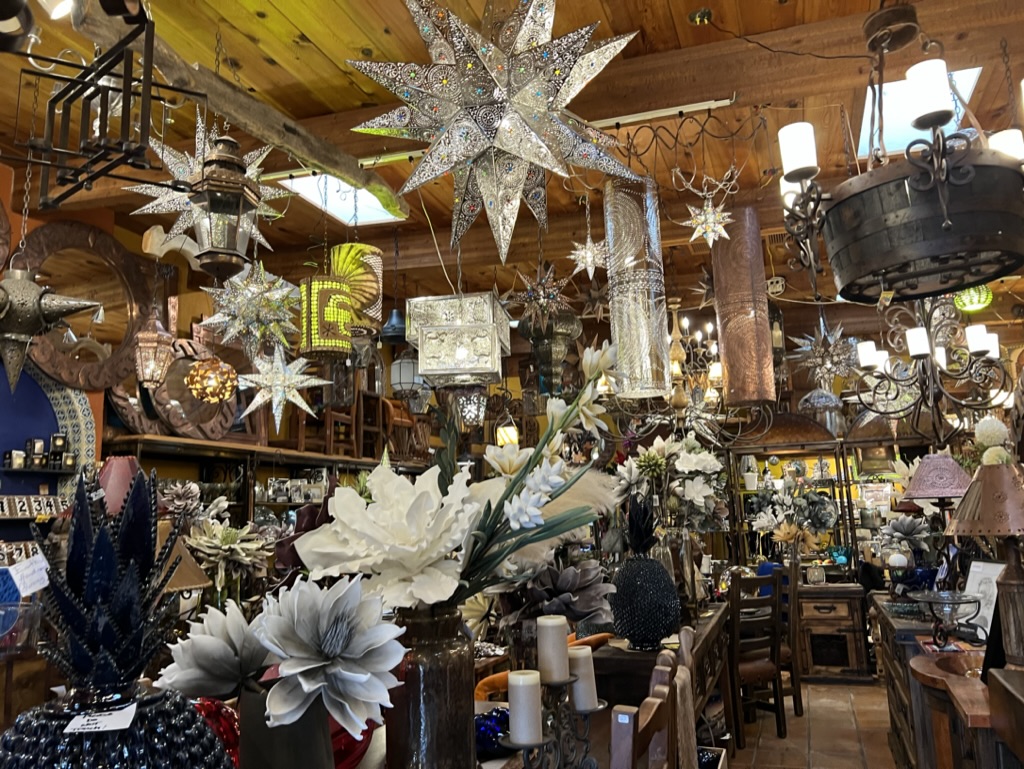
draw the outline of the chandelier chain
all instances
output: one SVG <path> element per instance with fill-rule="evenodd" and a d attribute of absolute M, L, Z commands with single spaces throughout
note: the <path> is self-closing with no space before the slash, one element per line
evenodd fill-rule
<path fill-rule="evenodd" d="M 242 84 L 236 63 L 234 59 L 227 55 L 227 51 L 224 45 L 222 35 L 219 27 L 216 32 L 216 38 L 214 71 L 217 76 L 220 76 L 222 58 L 227 65 L 233 77 L 236 87 L 240 90 L 245 90 Z M 223 120 L 223 134 L 228 134 L 230 127 L 230 123 L 225 117 Z"/>
<path fill-rule="evenodd" d="M 1002 63 L 1004 68 L 1004 75 L 1007 88 L 1008 99 L 1007 103 L 1010 116 L 1010 124 L 1013 126 L 1018 124 L 1017 90 L 1014 84 L 1011 63 L 1008 46 L 1008 42 L 1006 38 L 1002 38 L 1000 43 Z"/>

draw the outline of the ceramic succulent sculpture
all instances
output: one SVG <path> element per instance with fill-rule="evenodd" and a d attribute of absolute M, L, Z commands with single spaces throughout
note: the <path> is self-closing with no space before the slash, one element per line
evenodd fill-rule
<path fill-rule="evenodd" d="M 657 542 L 654 532 L 654 517 L 648 502 L 634 494 L 629 503 L 628 526 L 629 545 L 634 554 L 624 561 L 613 582 L 617 591 L 609 596 L 616 634 L 629 640 L 630 648 L 638 650 L 657 650 L 662 639 L 678 631 L 680 626 L 680 603 L 675 582 L 660 561 L 650 557 L 649 552 Z"/>
<path fill-rule="evenodd" d="M 33 769 L 44 766 L 72 766 L 78 769 L 139 769 L 158 766 L 168 769 L 231 769 L 233 764 L 217 738 L 190 702 L 175 692 L 149 692 L 137 682 L 156 652 L 164 645 L 177 605 L 177 597 L 163 592 L 178 562 L 170 560 L 178 525 L 158 553 L 156 484 L 138 473 L 119 514 L 110 518 L 99 486 L 80 478 L 71 521 L 66 572 L 51 570 L 50 585 L 44 592 L 44 612 L 56 631 L 56 642 L 41 651 L 68 679 L 71 687 L 66 696 L 21 714 L 0 740 L 0 769 Z M 135 709 L 127 728 L 89 733 L 64 732 L 74 717 L 104 711 Z"/>

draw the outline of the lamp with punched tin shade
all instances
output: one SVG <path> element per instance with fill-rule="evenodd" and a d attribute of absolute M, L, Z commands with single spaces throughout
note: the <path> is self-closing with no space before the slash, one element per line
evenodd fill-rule
<path fill-rule="evenodd" d="M 1024 535 L 1024 470 L 1019 463 L 983 465 L 978 468 L 970 485 L 953 515 L 945 533 L 950 536 L 995 537 L 1002 539 L 1006 548 L 1006 565 L 996 581 L 998 605 L 1002 628 L 1002 641 L 1007 663 L 1019 668 L 1024 667 L 1024 567 L 1021 556 L 1021 539 Z"/>

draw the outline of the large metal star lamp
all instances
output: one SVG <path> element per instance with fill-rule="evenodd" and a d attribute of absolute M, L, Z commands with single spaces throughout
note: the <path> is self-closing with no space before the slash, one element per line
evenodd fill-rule
<path fill-rule="evenodd" d="M 636 34 L 632 33 L 601 41 L 591 41 L 596 23 L 552 41 L 551 33 L 557 0 L 520 0 L 504 18 L 496 11 L 495 0 L 486 0 L 483 32 L 479 32 L 433 0 L 404 0 L 430 53 L 432 64 L 349 61 L 353 66 L 397 95 L 406 105 L 356 127 L 355 131 L 427 141 L 431 145 L 399 193 L 407 193 L 449 172 L 455 180 L 452 235 L 453 249 L 481 211 L 485 209 L 503 264 L 506 258 L 522 198 L 543 228 L 547 226 L 546 170 L 566 178 L 572 165 L 635 180 L 639 177 L 608 153 L 615 139 L 586 125 L 566 110 L 568 104 Z"/>
<path fill-rule="evenodd" d="M 239 385 L 242 389 L 259 388 L 258 392 L 242 416 L 246 416 L 270 402 L 275 421 L 275 430 L 279 433 L 285 405 L 288 401 L 312 415 L 316 416 L 298 391 L 305 388 L 330 385 L 331 381 L 303 373 L 310 363 L 305 358 L 297 358 L 290 363 L 285 362 L 283 349 L 275 346 L 273 358 L 259 357 L 255 362 L 258 373 L 238 376 Z"/>
<path fill-rule="evenodd" d="M 850 376 L 857 364 L 856 339 L 844 337 L 841 323 L 829 329 L 823 316 L 819 316 L 819 324 L 813 335 L 806 334 L 800 337 L 789 337 L 797 346 L 791 357 L 798 364 L 798 368 L 810 370 L 811 374 L 819 388 L 830 391 L 836 377 L 845 378 Z"/>
<path fill-rule="evenodd" d="M 178 151 L 154 138 L 150 138 L 150 145 L 172 177 L 167 186 L 154 184 L 143 184 L 125 188 L 129 191 L 155 198 L 149 203 L 132 212 L 132 215 L 174 213 L 181 213 L 165 237 L 165 243 L 190 231 L 195 226 L 187 180 L 201 170 L 212 145 L 219 135 L 216 126 L 206 129 L 203 115 L 197 110 L 194 155 Z M 276 186 L 259 184 L 260 202 L 251 226 L 251 238 L 264 247 L 273 250 L 259 230 L 258 223 L 260 217 L 276 217 L 278 212 L 266 203 L 271 200 L 279 199 L 290 194 L 288 190 Z M 248 178 L 258 180 L 262 172 L 261 165 L 273 148 L 268 145 L 245 154 L 243 160 Z"/>
<path fill-rule="evenodd" d="M 686 204 L 691 215 L 689 219 L 683 222 L 683 226 L 695 228 L 689 242 L 693 242 L 697 237 L 703 237 L 710 249 L 717 238 L 730 239 L 725 226 L 733 221 L 730 213 L 724 210 L 724 203 L 716 207 L 711 197 L 706 197 L 701 208 Z"/>
<path fill-rule="evenodd" d="M 294 287 L 282 278 L 268 279 L 262 261 L 253 265 L 245 277 L 238 276 L 228 279 L 223 288 L 202 288 L 211 295 L 216 313 L 199 324 L 222 334 L 222 343 L 226 345 L 237 339 L 241 342 L 243 351 L 250 361 L 258 362 L 268 343 L 278 347 L 289 347 L 288 334 L 298 334 L 299 330 L 293 323 L 299 299 L 293 295 Z"/>

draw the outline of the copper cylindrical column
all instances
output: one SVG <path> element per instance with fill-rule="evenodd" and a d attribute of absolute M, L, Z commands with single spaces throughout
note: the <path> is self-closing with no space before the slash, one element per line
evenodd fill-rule
<path fill-rule="evenodd" d="M 758 216 L 755 208 L 747 207 L 732 211 L 734 222 L 728 226 L 729 239 L 719 240 L 712 252 L 715 301 L 719 332 L 719 346 L 724 375 L 723 392 L 726 406 L 740 406 L 775 401 L 775 382 L 762 244 Z"/>

